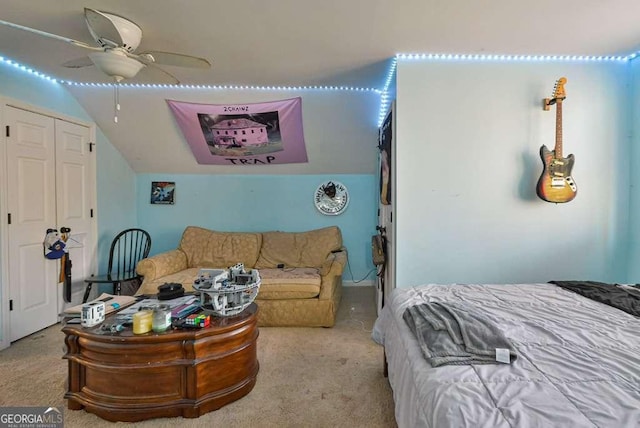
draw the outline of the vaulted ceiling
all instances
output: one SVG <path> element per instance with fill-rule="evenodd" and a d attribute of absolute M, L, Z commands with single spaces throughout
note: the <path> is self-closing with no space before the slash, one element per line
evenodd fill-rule
<path fill-rule="evenodd" d="M 239 0 L 227 1 L 195 0 L 182 1 L 174 0 L 0 0 L 0 19 L 95 45 L 84 19 L 84 7 L 119 14 L 137 23 L 144 31 L 138 51 L 155 50 L 181 53 L 205 58 L 212 63 L 212 68 L 205 70 L 168 66 L 162 67 L 187 85 L 206 85 L 308 86 L 319 85 L 353 86 L 365 88 L 383 88 L 391 59 L 398 53 L 519 54 L 568 55 L 626 55 L 640 48 L 640 2 L 635 0 L 543 0 L 524 2 L 509 0 L 476 1 L 462 0 L 404 0 L 393 2 L 386 0 Z M 113 81 L 94 67 L 71 69 L 60 64 L 88 54 L 83 48 L 18 29 L 0 25 L 0 55 L 57 78 L 77 82 L 109 82 Z M 108 133 L 112 125 L 100 121 L 112 119 L 111 106 L 101 97 L 82 95 L 82 86 L 71 90 L 117 147 L 119 138 Z M 147 75 L 141 73 L 130 82 L 150 82 Z M 137 171 L 148 167 L 136 167 L 135 157 L 122 151 Z M 149 101 L 162 103 L 163 97 L 153 92 Z M 133 120 L 139 124 L 149 119 Z"/>

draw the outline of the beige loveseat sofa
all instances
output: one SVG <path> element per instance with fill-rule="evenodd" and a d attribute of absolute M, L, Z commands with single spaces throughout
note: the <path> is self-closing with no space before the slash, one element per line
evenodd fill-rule
<path fill-rule="evenodd" d="M 219 232 L 189 225 L 183 233 L 181 241 L 177 249 L 146 258 L 138 263 L 137 272 L 145 278 L 137 294 L 156 294 L 158 286 L 167 283 L 181 283 L 187 291 L 193 290 L 193 282 L 200 268 L 226 268 L 241 262 L 247 268 L 258 269 L 261 279 L 261 285 L 256 301 L 259 307 L 258 322 L 260 326 L 316 326 L 333 327 L 342 291 L 342 275 L 347 259 L 346 250 L 343 246 L 341 231 L 335 226 L 303 232 L 282 232 L 276 231 L 259 233 L 243 232 Z"/>

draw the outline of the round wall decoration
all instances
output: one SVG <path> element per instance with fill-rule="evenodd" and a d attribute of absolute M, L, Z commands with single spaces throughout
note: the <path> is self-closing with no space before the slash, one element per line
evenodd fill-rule
<path fill-rule="evenodd" d="M 348 191 L 345 185 L 336 181 L 328 181 L 319 185 L 314 194 L 314 203 L 316 207 L 322 214 L 329 215 L 339 215 L 346 209 L 349 202 L 349 196 Z"/>

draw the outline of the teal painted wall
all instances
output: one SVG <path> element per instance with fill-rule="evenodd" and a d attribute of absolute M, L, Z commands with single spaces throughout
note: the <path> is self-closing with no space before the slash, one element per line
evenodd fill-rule
<path fill-rule="evenodd" d="M 376 222 L 377 186 L 375 175 L 261 175 L 255 176 L 205 175 L 139 174 L 137 178 L 137 201 L 138 225 L 150 232 L 153 241 L 151 253 L 155 254 L 176 248 L 186 225 L 193 225 L 223 231 L 304 231 L 334 225 L 341 227 L 344 244 L 347 248 L 352 275 L 347 268 L 343 277 L 345 281 L 366 279 L 373 280 L 370 244 L 370 236 L 375 233 Z M 313 193 L 323 180 L 334 180 L 342 182 L 349 190 L 351 200 L 346 210 L 339 216 L 326 216 L 317 211 L 313 203 Z M 174 181 L 176 185 L 175 205 L 150 205 L 151 181 Z"/>
<path fill-rule="evenodd" d="M 97 170 L 98 237 L 98 269 L 100 274 L 105 273 L 107 269 L 109 251 L 112 240 L 120 231 L 137 226 L 136 201 L 136 175 L 119 151 L 109 142 L 98 128 L 97 135 L 97 157 L 98 161 Z"/>
<path fill-rule="evenodd" d="M 630 176 L 629 203 L 630 204 L 629 215 L 630 222 L 627 246 L 628 260 L 628 270 L 627 283 L 640 283 L 640 61 L 636 59 L 630 63 L 631 85 L 631 105 L 632 121 L 631 140 L 629 156 L 630 164 Z"/>
<path fill-rule="evenodd" d="M 63 85 L 41 78 L 0 61 L 0 95 L 12 98 L 35 106 L 54 111 L 86 121 L 91 122 L 92 120 L 75 98 L 67 91 Z"/>

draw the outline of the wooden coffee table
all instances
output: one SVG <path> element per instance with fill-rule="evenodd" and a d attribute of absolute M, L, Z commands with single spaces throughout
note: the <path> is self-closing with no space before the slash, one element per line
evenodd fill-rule
<path fill-rule="evenodd" d="M 67 324 L 63 329 L 67 351 L 64 358 L 68 360 L 68 390 L 65 394 L 70 410 L 84 409 L 110 421 L 138 421 L 151 418 L 180 416 L 194 418 L 223 406 L 248 394 L 254 386 L 259 368 L 257 357 L 257 305 L 253 303 L 239 315 L 228 317 L 212 317 L 212 326 L 203 329 L 173 330 L 162 333 L 133 334 L 130 327 L 119 333 L 102 332 L 99 326 L 88 328 Z"/>

